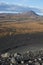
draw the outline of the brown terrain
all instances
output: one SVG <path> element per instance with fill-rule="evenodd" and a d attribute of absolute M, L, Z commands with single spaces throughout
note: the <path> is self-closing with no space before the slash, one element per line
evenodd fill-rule
<path fill-rule="evenodd" d="M 10 50 L 14 49 L 15 53 L 16 51 L 20 51 L 30 49 L 34 49 L 43 48 L 43 16 L 39 16 L 32 11 L 31 12 L 27 12 L 23 14 L 14 14 L 16 15 L 12 14 L 3 14 L 5 13 L 1 14 L 0 15 L 0 52 L 6 51 L 10 51 Z"/>

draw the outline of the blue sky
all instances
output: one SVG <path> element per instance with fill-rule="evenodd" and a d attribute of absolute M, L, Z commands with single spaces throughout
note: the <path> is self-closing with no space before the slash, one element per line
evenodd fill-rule
<path fill-rule="evenodd" d="M 27 7 L 31 6 L 29 7 L 34 7 L 43 9 L 43 0 L 0 0 L 0 3 L 5 2 L 3 3 L 15 4 L 25 6 L 29 6 Z"/>
<path fill-rule="evenodd" d="M 4 3 L 11 4 L 23 6 L 29 7 L 38 8 L 40 11 L 41 12 L 37 14 L 43 15 L 43 0 L 0 0 L 0 4 L 4 5 L 3 4 L 3 3 L 6 4 Z M 1 10 L 1 12 L 2 12 L 2 11 Z"/>

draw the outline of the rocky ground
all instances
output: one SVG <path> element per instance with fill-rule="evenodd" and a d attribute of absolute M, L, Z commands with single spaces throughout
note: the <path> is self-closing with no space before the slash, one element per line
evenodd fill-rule
<path fill-rule="evenodd" d="M 0 54 L 0 65 L 43 65 L 43 49 L 39 49 L 41 50 L 31 51 L 31 50 L 21 54 L 22 53 L 12 53 L 8 52 Z"/>

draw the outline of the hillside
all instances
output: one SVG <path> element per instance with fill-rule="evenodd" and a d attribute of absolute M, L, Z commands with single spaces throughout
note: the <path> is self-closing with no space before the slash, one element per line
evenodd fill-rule
<path fill-rule="evenodd" d="M 13 34 L 23 34 L 29 33 L 33 32 L 31 33 L 36 32 L 43 32 L 43 24 L 42 26 L 43 22 L 43 17 L 38 15 L 33 11 L 27 11 L 29 12 L 25 12 L 20 14 L 4 14 L 6 13 L 0 14 L 0 36 L 12 35 Z"/>
<path fill-rule="evenodd" d="M 42 16 L 39 16 L 35 13 L 33 11 L 30 11 L 30 12 L 26 12 L 24 14 L 15 14 L 15 15 L 14 14 L 0 14 L 0 52 L 3 52 L 3 51 L 5 52 L 10 50 L 14 50 L 15 53 L 16 51 L 22 51 L 23 50 L 31 48 L 30 49 L 34 49 L 34 48 L 37 49 L 38 48 L 38 49 L 43 47 L 43 17 Z M 15 50 L 14 49 L 15 49 Z M 20 49 L 20 50 L 19 50 Z"/>

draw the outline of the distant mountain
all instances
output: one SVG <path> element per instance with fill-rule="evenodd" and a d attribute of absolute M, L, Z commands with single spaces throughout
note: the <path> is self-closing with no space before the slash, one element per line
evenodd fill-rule
<path fill-rule="evenodd" d="M 21 13 L 31 11 L 33 11 L 37 13 L 41 13 L 40 9 L 37 8 L 27 7 L 16 5 L 10 5 L 5 3 L 1 3 L 0 6 L 0 13 Z"/>
<path fill-rule="evenodd" d="M 30 17 L 35 17 L 40 16 L 33 11 L 30 11 L 22 13 L 22 15 Z"/>

